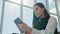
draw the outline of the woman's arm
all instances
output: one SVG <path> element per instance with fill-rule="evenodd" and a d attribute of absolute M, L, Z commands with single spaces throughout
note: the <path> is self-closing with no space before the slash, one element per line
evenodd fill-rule
<path fill-rule="evenodd" d="M 57 27 L 57 19 L 55 17 L 51 17 L 49 20 L 45 30 L 47 33 L 47 34 L 50 33 L 51 34 L 52 33 L 53 34 L 55 31 Z"/>
<path fill-rule="evenodd" d="M 23 23 L 18 25 L 19 27 L 20 28 L 26 30 L 26 32 L 29 32 L 31 34 L 54 34 L 55 31 L 57 27 L 57 21 L 55 17 L 50 17 L 50 20 L 49 18 L 48 23 L 45 30 L 37 30 L 28 26 L 27 24 Z"/>

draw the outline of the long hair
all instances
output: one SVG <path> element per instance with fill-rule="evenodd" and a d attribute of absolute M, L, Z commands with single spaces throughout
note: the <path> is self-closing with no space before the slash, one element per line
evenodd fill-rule
<path fill-rule="evenodd" d="M 44 8 L 44 13 L 46 17 L 49 16 L 50 16 L 44 5 L 41 3 L 36 3 L 33 7 L 37 5 L 38 6 L 41 8 Z"/>

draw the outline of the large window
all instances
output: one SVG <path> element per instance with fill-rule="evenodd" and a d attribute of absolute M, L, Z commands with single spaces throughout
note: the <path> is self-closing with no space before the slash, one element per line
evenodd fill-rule
<path fill-rule="evenodd" d="M 20 32 L 14 22 L 14 18 L 15 19 L 18 17 L 20 17 L 20 6 L 12 3 L 6 2 L 5 3 L 5 7 L 4 16 L 3 25 L 3 29 L 2 34 L 6 34 L 19 33 Z"/>
<path fill-rule="evenodd" d="M 16 17 L 21 17 L 22 16 L 23 17 L 23 21 L 31 27 L 32 27 L 32 22 L 33 16 L 33 12 L 32 8 L 34 3 L 34 0 L 33 1 L 31 0 L 27 1 L 29 0 L 23 0 L 23 6 L 21 6 L 21 0 L 6 0 L 5 2 L 4 15 L 3 25 L 2 28 L 3 26 L 2 33 L 2 34 L 6 34 L 19 33 L 20 34 L 20 32 L 16 25 L 15 26 L 14 19 L 18 18 Z M 20 12 L 23 12 L 23 15 L 21 15 L 22 13 Z M 21 11 L 21 9 L 22 9 L 22 10 Z"/>

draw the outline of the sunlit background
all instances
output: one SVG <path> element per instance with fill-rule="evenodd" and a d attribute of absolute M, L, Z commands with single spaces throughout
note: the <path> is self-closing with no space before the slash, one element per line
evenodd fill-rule
<path fill-rule="evenodd" d="M 14 18 L 15 19 L 18 17 L 20 17 L 25 23 L 31 27 L 32 27 L 33 13 L 33 5 L 36 3 L 40 2 L 44 4 L 50 15 L 56 17 L 56 18 L 58 22 L 57 29 L 58 27 L 58 32 L 60 32 L 60 27 L 59 29 L 60 23 L 60 0 L 0 0 L 0 34 L 8 34 L 17 33 L 21 34 L 21 33 L 17 27 L 14 22 Z"/>

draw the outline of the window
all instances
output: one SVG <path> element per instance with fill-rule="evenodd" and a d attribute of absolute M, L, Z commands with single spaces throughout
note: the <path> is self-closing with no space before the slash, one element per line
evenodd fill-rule
<path fill-rule="evenodd" d="M 44 4 L 45 8 L 46 6 L 46 0 L 37 0 L 37 3 L 39 3 L 39 2 Z"/>
<path fill-rule="evenodd" d="M 59 15 L 60 13 L 60 0 L 58 2 L 57 0 L 58 7 Z"/>
<path fill-rule="evenodd" d="M 6 0 L 9 1 L 16 3 L 21 4 L 21 0 Z"/>
<path fill-rule="evenodd" d="M 20 12 L 21 14 L 21 7 L 23 7 L 23 16 L 22 14 L 23 18 L 23 21 L 25 21 L 27 25 L 28 24 L 31 28 L 32 26 L 32 21 L 31 21 L 33 16 L 32 15 L 33 13 L 32 8 L 28 8 L 23 6 L 20 7 L 20 5 L 16 5 L 22 2 L 19 2 L 22 0 L 7 0 L 5 3 L 4 15 L 3 26 L 2 34 L 9 34 L 16 33 L 20 33 L 19 29 L 17 27 L 14 22 L 14 19 L 18 18 L 16 17 L 21 17 L 20 14 L 21 16 Z M 23 1 L 23 4 L 29 7 L 32 7 L 34 2 L 35 1 L 29 0 L 31 2 L 29 2 L 25 0 Z M 27 12 L 26 14 L 27 9 L 29 11 L 30 9 L 30 12 Z M 26 4 L 24 1 L 26 1 L 27 2 Z M 27 3 L 29 3 L 28 5 Z M 11 2 L 8 2 L 9 1 Z M 13 2 L 14 2 L 14 3 L 13 4 Z M 16 3 L 17 4 L 15 4 L 15 3 Z M 32 13 L 32 14 L 31 15 L 31 13 Z M 29 15 L 28 16 L 28 14 L 29 14 Z M 31 16 L 32 16 L 32 17 L 31 18 Z"/>
<path fill-rule="evenodd" d="M 23 4 L 27 6 L 33 7 L 34 3 L 34 0 L 23 0 Z"/>
<path fill-rule="evenodd" d="M 20 17 L 20 6 L 18 5 L 7 2 L 5 2 L 5 8 L 4 15 L 3 28 L 2 34 L 9 34 L 16 33 L 20 33 L 19 29 L 17 27 L 14 22 L 14 18 L 15 19 L 18 17 Z"/>
<path fill-rule="evenodd" d="M 32 27 L 32 23 L 33 15 L 33 10 L 29 8 L 25 7 L 23 7 L 23 21 L 27 23 L 26 24 L 30 26 L 31 27 Z"/>
<path fill-rule="evenodd" d="M 48 0 L 49 4 L 48 3 L 49 7 L 49 12 L 55 14 L 57 14 L 55 5 L 55 1 L 53 0 Z"/>

